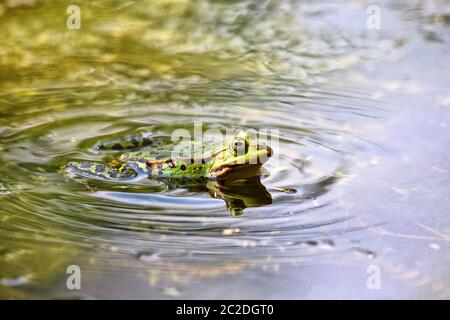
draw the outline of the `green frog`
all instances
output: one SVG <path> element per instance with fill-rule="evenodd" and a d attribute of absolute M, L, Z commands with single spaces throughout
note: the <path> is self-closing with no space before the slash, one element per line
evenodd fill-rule
<path fill-rule="evenodd" d="M 271 196 L 260 182 L 261 167 L 272 155 L 272 149 L 265 144 L 259 144 L 253 141 L 247 132 L 241 131 L 229 139 L 212 145 L 200 144 L 191 141 L 175 144 L 167 137 L 149 136 L 145 134 L 133 135 L 118 139 L 100 142 L 94 148 L 100 152 L 123 152 L 108 163 L 84 162 L 70 162 L 63 169 L 64 173 L 71 178 L 78 179 L 99 180 L 111 182 L 125 182 L 148 178 L 163 182 L 170 188 L 192 188 L 209 191 L 212 196 L 225 200 L 230 211 L 241 212 L 243 208 L 271 203 Z M 237 208 L 236 203 L 241 204 Z"/>

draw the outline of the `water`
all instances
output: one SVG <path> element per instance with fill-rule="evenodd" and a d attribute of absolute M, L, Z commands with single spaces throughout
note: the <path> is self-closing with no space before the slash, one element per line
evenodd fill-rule
<path fill-rule="evenodd" d="M 450 221 L 447 216 L 449 123 L 448 58 L 448 5 L 444 1 L 382 3 L 382 30 L 367 30 L 367 2 L 343 1 L 335 4 L 288 1 L 195 1 L 155 0 L 135 2 L 107 1 L 81 4 L 81 30 L 66 29 L 66 2 L 12 1 L 0 4 L 0 171 L 0 298 L 386 298 L 449 297 L 448 281 Z M 68 161 L 102 161 L 104 156 L 91 148 L 102 139 L 144 131 L 168 137 L 177 127 L 192 130 L 199 123 L 203 129 L 271 130 L 280 143 L 274 150 L 279 160 L 270 159 L 264 167 L 270 175 L 261 177 L 262 186 L 250 190 L 249 205 L 240 216 L 230 214 L 225 202 L 202 190 L 170 189 L 154 182 L 87 186 L 65 178 L 58 169 Z M 82 291 L 71 291 L 66 288 L 67 266 L 78 265 L 82 271 Z M 367 282 L 374 265 L 381 273 L 381 289 L 371 289 Z M 250 195 L 267 193 L 271 198 Z"/>

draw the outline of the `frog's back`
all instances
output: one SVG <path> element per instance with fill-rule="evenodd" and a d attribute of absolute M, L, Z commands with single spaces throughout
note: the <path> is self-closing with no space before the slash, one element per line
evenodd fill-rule
<path fill-rule="evenodd" d="M 180 143 L 176 145 L 166 144 L 161 144 L 157 146 L 148 146 L 135 151 L 126 152 L 119 156 L 115 161 L 123 166 L 122 170 L 126 169 L 136 172 L 136 176 L 144 176 L 165 179 L 165 178 L 186 181 L 190 181 L 205 178 L 208 173 L 209 165 L 203 160 L 204 154 L 207 148 L 204 146 L 194 142 L 188 142 L 186 143 Z"/>

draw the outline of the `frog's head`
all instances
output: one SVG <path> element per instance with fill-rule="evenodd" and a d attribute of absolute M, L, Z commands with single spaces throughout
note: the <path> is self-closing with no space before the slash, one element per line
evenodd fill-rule
<path fill-rule="evenodd" d="M 272 149 L 268 146 L 264 144 L 258 144 L 244 131 L 236 135 L 220 148 L 211 158 L 211 166 L 209 170 L 210 177 L 220 180 L 229 179 L 243 179 L 258 176 L 260 167 L 272 156 Z"/>

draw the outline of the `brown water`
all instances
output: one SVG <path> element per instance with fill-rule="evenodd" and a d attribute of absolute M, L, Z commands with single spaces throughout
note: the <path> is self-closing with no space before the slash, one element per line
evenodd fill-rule
<path fill-rule="evenodd" d="M 442 298 L 449 298 L 450 237 L 448 148 L 449 144 L 449 5 L 446 1 L 412 2 L 386 1 L 381 4 L 381 30 L 369 30 L 366 26 L 366 1 L 343 1 L 335 4 L 303 1 L 194 1 L 174 0 L 81 2 L 81 29 L 72 31 L 66 28 L 66 1 L 0 1 L 0 262 L 0 298 Z M 262 191 L 270 192 L 271 204 L 263 202 L 250 191 L 249 201 L 259 206 L 246 208 L 241 216 L 232 216 L 223 201 L 202 190 L 168 189 L 158 184 L 115 184 L 88 188 L 64 177 L 58 169 L 70 160 L 102 161 L 104 156 L 91 148 L 99 140 L 142 131 L 168 136 L 177 128 L 193 130 L 196 122 L 206 129 L 272 130 L 272 137 L 279 140 L 274 157 L 263 166 L 271 175 L 261 177 Z M 67 290 L 67 266 L 76 264 L 81 270 L 82 290 Z M 380 289 L 372 289 L 367 284 L 373 265 L 380 270 Z"/>

